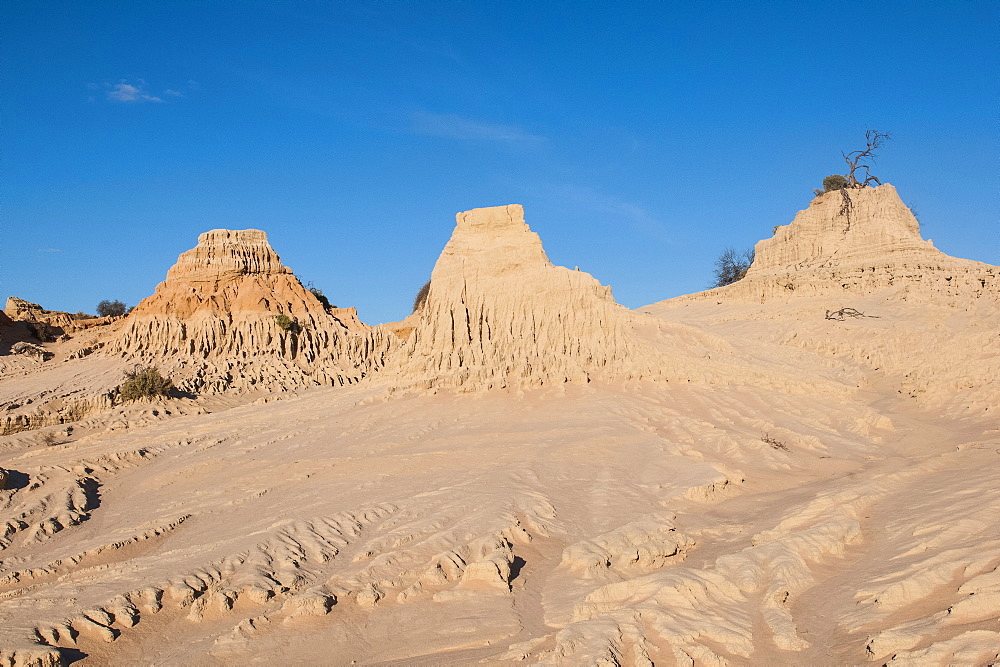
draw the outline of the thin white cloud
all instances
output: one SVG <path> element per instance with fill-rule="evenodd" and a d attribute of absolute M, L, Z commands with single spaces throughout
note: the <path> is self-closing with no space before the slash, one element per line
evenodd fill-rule
<path fill-rule="evenodd" d="M 140 80 L 138 86 L 123 82 L 113 85 L 111 90 L 107 91 L 107 98 L 109 101 L 122 102 L 163 102 L 162 98 L 150 95 L 145 90 L 145 83 Z"/>
<path fill-rule="evenodd" d="M 484 141 L 526 145 L 539 143 L 545 141 L 544 137 L 534 135 L 514 125 L 498 124 L 474 120 L 454 114 L 435 114 L 421 111 L 413 115 L 411 130 L 418 134 L 470 141 Z"/>
<path fill-rule="evenodd" d="M 441 42 L 429 42 L 407 41 L 403 42 L 416 51 L 433 55 L 449 60 L 455 63 L 465 70 L 469 70 L 469 67 L 457 50 L 447 43 Z"/>
<path fill-rule="evenodd" d="M 617 197 L 598 192 L 589 188 L 577 186 L 555 186 L 549 188 L 549 192 L 573 204 L 586 207 L 612 216 L 612 223 L 616 224 L 618 220 L 623 220 L 630 224 L 637 230 L 651 237 L 668 242 L 673 241 L 668 233 L 664 224 L 652 214 L 642 207 L 623 200 Z"/>
<path fill-rule="evenodd" d="M 188 92 L 200 89 L 200 84 L 193 80 L 188 80 L 185 86 L 179 86 L 175 88 L 166 88 L 160 93 L 155 94 L 150 91 L 147 82 L 140 78 L 134 80 L 120 79 L 118 83 L 105 83 L 101 85 L 94 83 L 88 83 L 86 87 L 91 91 L 96 91 L 103 88 L 105 92 L 105 101 L 116 103 L 132 103 L 153 102 L 160 103 L 170 99 L 186 98 Z M 95 94 L 90 94 L 87 102 L 95 102 L 97 99 Z"/>
<path fill-rule="evenodd" d="M 57 253 L 62 252 L 62 249 L 52 248 L 40 248 L 39 247 L 38 252 L 45 253 Z"/>

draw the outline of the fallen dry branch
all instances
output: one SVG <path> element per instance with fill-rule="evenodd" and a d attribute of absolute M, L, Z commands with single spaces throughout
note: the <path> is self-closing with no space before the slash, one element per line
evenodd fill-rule
<path fill-rule="evenodd" d="M 772 437 L 766 432 L 762 432 L 761 437 L 761 441 L 769 445 L 774 449 L 781 450 L 787 452 L 791 450 L 782 442 Z"/>
<path fill-rule="evenodd" d="M 826 310 L 825 315 L 825 319 L 829 320 L 844 321 L 845 317 L 861 318 L 865 317 L 872 318 L 877 318 L 880 316 L 868 315 L 854 308 L 849 307 L 845 307 L 835 311 Z"/>

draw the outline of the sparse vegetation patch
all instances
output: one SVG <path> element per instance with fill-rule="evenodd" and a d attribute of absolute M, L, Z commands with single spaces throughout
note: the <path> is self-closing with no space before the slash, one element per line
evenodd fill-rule
<path fill-rule="evenodd" d="M 173 390 L 173 383 L 169 378 L 163 377 L 157 368 L 153 366 L 138 367 L 132 371 L 126 373 L 126 379 L 118 388 L 119 397 L 122 401 L 133 402 L 141 399 L 154 398 L 158 396 L 168 397 Z"/>
<path fill-rule="evenodd" d="M 296 320 L 283 313 L 282 313 L 275 316 L 275 321 L 278 327 L 284 331 L 291 331 L 293 332 L 297 330 L 297 324 Z"/>

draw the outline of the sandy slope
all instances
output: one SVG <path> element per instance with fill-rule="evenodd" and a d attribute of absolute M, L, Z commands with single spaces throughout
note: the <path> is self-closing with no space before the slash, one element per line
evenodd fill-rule
<path fill-rule="evenodd" d="M 41 638 L 91 662 L 146 661 L 161 664 L 271 662 L 275 659 L 334 662 L 525 660 L 576 663 L 851 663 L 892 658 L 921 664 L 989 662 L 1000 645 L 1000 429 L 974 391 L 966 399 L 909 392 L 906 377 L 837 352 L 837 347 L 903 328 L 928 336 L 948 322 L 963 328 L 963 313 L 902 305 L 867 308 L 882 317 L 841 323 L 824 320 L 818 303 L 768 308 L 749 306 L 720 315 L 716 305 L 661 304 L 645 310 L 720 337 L 776 374 L 793 371 L 817 385 L 814 393 L 741 383 L 597 383 L 474 395 L 388 395 L 380 386 L 314 390 L 293 398 L 85 436 L 54 447 L 12 447 L 0 455 L 0 466 L 29 475 L 34 487 L 2 494 L 4 516 L 27 524 L 4 538 L 0 577 L 0 642 L 24 650 Z M 830 345 L 800 344 L 808 335 Z"/>

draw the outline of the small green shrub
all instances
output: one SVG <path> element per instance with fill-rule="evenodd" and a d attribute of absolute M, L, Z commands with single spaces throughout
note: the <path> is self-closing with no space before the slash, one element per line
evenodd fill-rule
<path fill-rule="evenodd" d="M 152 398 L 158 396 L 168 397 L 174 388 L 171 380 L 162 376 L 157 368 L 153 366 L 148 367 L 137 367 L 134 371 L 126 373 L 126 380 L 118 388 L 120 398 L 124 401 L 131 402 L 145 398 Z"/>
<path fill-rule="evenodd" d="M 282 313 L 275 316 L 275 321 L 278 327 L 285 331 L 294 331 L 296 327 L 296 322 L 286 314 Z"/>
<path fill-rule="evenodd" d="M 427 299 L 429 292 L 431 282 L 429 279 L 420 289 L 416 295 L 413 304 L 413 312 L 419 309 Z"/>
<path fill-rule="evenodd" d="M 823 184 L 824 192 L 831 192 L 831 191 L 844 189 L 848 184 L 848 180 L 845 176 L 837 174 L 827 176 L 823 180 Z"/>

